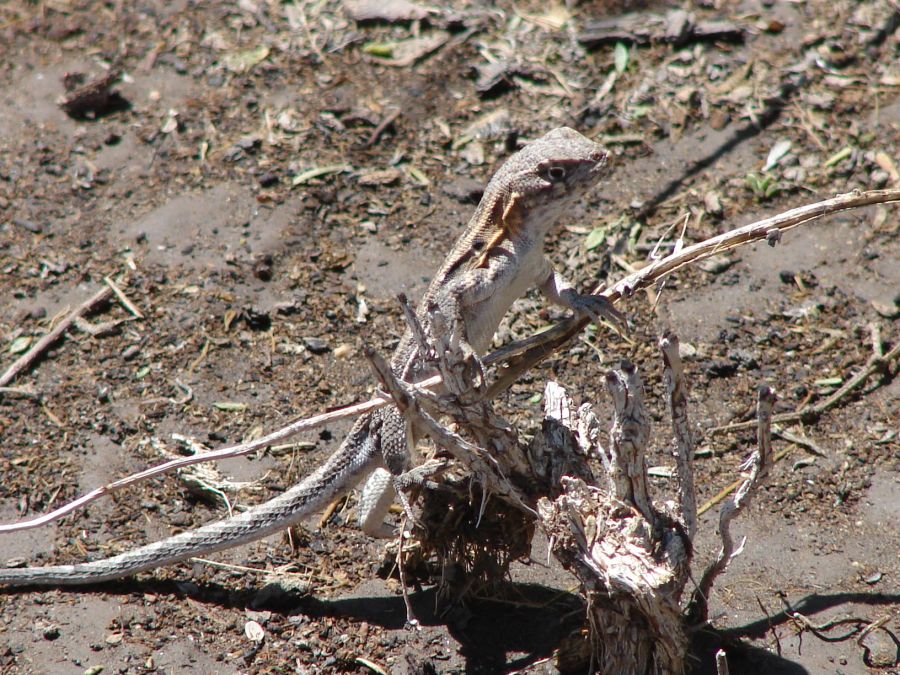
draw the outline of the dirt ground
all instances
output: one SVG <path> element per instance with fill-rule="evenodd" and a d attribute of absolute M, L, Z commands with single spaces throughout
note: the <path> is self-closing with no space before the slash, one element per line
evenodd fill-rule
<path fill-rule="evenodd" d="M 687 8 L 713 34 L 680 29 L 674 3 L 461 3 L 426 10 L 398 3 L 399 21 L 362 21 L 367 2 L 112 2 L 57 0 L 0 4 L 0 265 L 2 370 L 112 276 L 143 315 L 138 320 L 116 301 L 87 317 L 94 326 L 121 321 L 96 335 L 75 327 L 0 394 L 0 521 L 33 516 L 179 451 L 176 433 L 212 448 L 258 435 L 295 418 L 369 398 L 374 384 L 361 350 L 366 344 L 388 353 L 403 327 L 395 293 L 418 296 L 471 212 L 481 187 L 516 142 L 566 124 L 603 141 L 615 155 L 612 177 L 575 210 L 548 246 L 554 262 L 582 287 L 641 265 L 661 237 L 669 248 L 686 214 L 688 242 L 838 193 L 900 185 L 900 9 L 894 1 L 699 0 Z M 406 630 L 398 583 L 378 577 L 386 546 L 356 531 L 353 498 L 328 520 L 214 556 L 230 568 L 195 562 L 85 589 L 0 593 L 0 673 L 166 672 L 554 672 L 552 653 L 584 616 L 573 579 L 547 561 L 546 542 L 536 541 L 532 559 L 516 565 L 508 598 L 472 602 L 450 616 L 435 616 L 433 588 L 417 588 L 412 596 L 421 631 Z M 500 407 L 524 432 L 539 423 L 542 383 L 553 377 L 608 418 L 603 373 L 625 357 L 635 360 L 644 375 L 661 449 L 669 439 L 654 338 L 670 327 L 681 336 L 691 380 L 692 419 L 701 435 L 696 469 L 702 503 L 733 483 L 754 443 L 752 431 L 713 433 L 708 429 L 752 418 L 755 387 L 764 382 L 779 391 L 781 413 L 820 402 L 869 361 L 875 332 L 888 350 L 899 340 L 900 245 L 896 205 L 842 214 L 792 231 L 778 247 L 756 246 L 671 277 L 656 308 L 642 293 L 619 305 L 635 324 L 629 342 L 594 328 L 515 385 Z M 733 673 L 900 673 L 900 514 L 897 362 L 816 420 L 790 429 L 805 445 L 775 439 L 782 456 L 768 484 L 735 527 L 746 548 L 714 589 L 712 630 L 697 635 L 695 670 L 711 673 L 714 645 L 725 644 Z M 221 501 L 172 476 L 150 481 L 39 529 L 0 537 L 0 562 L 46 564 L 106 556 L 228 514 Z M 300 479 L 337 446 L 350 423 L 342 421 L 270 454 L 221 462 L 220 477 L 247 484 L 226 494 L 233 508 L 265 500 Z M 122 71 L 113 96 L 67 114 L 58 103 L 73 72 L 100 79 L 112 65 Z M 533 294 L 515 304 L 495 343 L 528 335 L 563 315 Z M 703 516 L 695 575 L 717 552 L 715 507 Z M 671 495 L 670 481 L 658 476 L 655 496 Z M 635 28 L 621 18 L 625 11 L 644 13 Z M 652 463 L 669 467 L 672 458 L 658 450 Z"/>

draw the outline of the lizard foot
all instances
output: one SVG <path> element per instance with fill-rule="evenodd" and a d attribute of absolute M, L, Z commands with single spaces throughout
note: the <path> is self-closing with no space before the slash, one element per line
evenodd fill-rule
<path fill-rule="evenodd" d="M 612 324 L 619 332 L 628 333 L 628 321 L 626 316 L 621 312 L 606 298 L 600 295 L 581 294 L 573 289 L 565 289 L 560 295 L 564 302 L 578 314 L 589 317 L 593 322 L 599 324 L 603 319 Z"/>
<path fill-rule="evenodd" d="M 424 462 L 420 465 L 412 468 L 398 475 L 393 477 L 395 490 L 404 491 L 414 487 L 422 487 L 433 490 L 442 489 L 442 485 L 429 479 L 440 474 L 449 467 L 449 461 L 441 459 L 433 459 Z"/>
<path fill-rule="evenodd" d="M 442 485 L 430 479 L 444 471 L 449 465 L 448 460 L 432 459 L 408 470 L 400 475 L 392 476 L 393 486 L 407 519 L 408 523 L 421 526 L 421 523 L 413 512 L 411 504 L 407 496 L 409 490 L 416 487 L 434 490 L 442 489 Z"/>

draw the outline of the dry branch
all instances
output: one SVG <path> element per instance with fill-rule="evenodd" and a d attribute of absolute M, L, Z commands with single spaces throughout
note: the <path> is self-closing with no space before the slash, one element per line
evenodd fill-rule
<path fill-rule="evenodd" d="M 536 505 L 537 522 L 550 541 L 551 553 L 581 581 L 590 632 L 586 642 L 557 657 L 570 667 L 608 673 L 680 673 L 685 669 L 690 625 L 705 617 L 705 606 L 686 615 L 682 604 L 687 586 L 697 523 L 693 470 L 693 448 L 686 408 L 687 388 L 678 352 L 678 338 L 668 334 L 660 342 L 675 440 L 678 498 L 672 507 L 653 502 L 649 493 L 645 453 L 650 434 L 640 375 L 628 362 L 608 374 L 605 380 L 615 408 L 607 449 L 598 442 L 598 421 L 587 405 L 575 409 L 562 388 L 551 382 L 545 389 L 545 421 L 528 446 L 504 438 L 497 453 L 467 442 L 455 442 L 456 472 L 471 476 L 470 491 L 475 485 L 500 498 L 476 505 L 464 490 L 456 500 L 434 502 L 427 494 L 422 503 L 422 523 L 440 522 L 443 514 L 478 511 L 478 518 L 494 528 L 498 519 L 509 517 L 498 504 L 509 498 L 508 489 L 524 463 L 531 468 L 523 480 L 530 488 L 521 494 Z M 774 395 L 763 387 L 759 405 L 759 451 L 753 458 L 753 470 L 732 502 L 720 513 L 723 551 L 704 576 L 697 597 L 706 598 L 713 583 L 736 553 L 728 528 L 765 477 L 772 460 L 769 428 Z M 435 406 L 456 425 L 455 438 L 480 436 L 484 402 L 460 394 L 421 397 L 408 384 L 385 382 L 391 391 L 406 387 L 397 397 L 397 405 L 408 410 Z M 475 541 L 456 541 L 448 546 L 445 531 L 425 526 L 414 528 L 413 535 L 423 550 L 436 552 L 443 567 L 470 569 L 468 563 L 484 545 Z M 464 359 L 449 340 L 427 351 L 442 354 L 452 371 L 454 359 Z M 606 472 L 606 481 L 595 479 L 587 458 L 600 457 Z M 446 447 L 447 430 L 431 427 L 428 431 L 439 446 Z M 442 585 L 437 596 L 459 600 L 467 588 L 449 591 Z M 483 564 L 481 569 L 506 571 L 503 559 L 494 566 Z M 479 532 L 470 520 L 459 532 Z M 591 654 L 591 662 L 577 662 L 577 654 Z M 393 376 L 382 367 L 379 372 L 389 381 Z M 526 462 L 516 462 L 516 454 L 526 457 Z M 521 514 L 530 519 L 530 507 Z"/>
<path fill-rule="evenodd" d="M 0 387 L 7 385 L 21 372 L 27 368 L 42 355 L 44 351 L 57 341 L 62 335 L 78 318 L 109 298 L 113 291 L 110 287 L 104 287 L 70 313 L 63 319 L 49 332 L 39 340 L 35 345 L 12 364 L 0 378 Z"/>
<path fill-rule="evenodd" d="M 650 501 L 647 491 L 647 468 L 644 459 L 649 429 L 640 377 L 631 364 L 626 364 L 607 375 L 606 382 L 615 406 L 609 451 L 614 491 L 608 494 L 578 478 L 562 478 L 563 494 L 554 499 L 542 498 L 538 505 L 541 526 L 550 539 L 554 556 L 582 582 L 591 630 L 591 671 L 608 673 L 681 673 L 687 651 L 687 638 L 679 602 L 687 579 L 692 548 L 685 531 L 673 517 L 658 510 Z"/>
<path fill-rule="evenodd" d="M 834 407 L 862 385 L 874 374 L 888 372 L 893 362 L 900 358 L 900 343 L 894 346 L 887 354 L 883 354 L 880 343 L 873 347 L 873 352 L 864 367 L 827 398 L 815 404 L 790 413 L 784 413 L 774 416 L 772 422 L 777 423 L 801 422 L 811 423 L 824 413 Z M 712 434 L 745 430 L 753 427 L 755 423 L 751 421 L 720 426 L 709 429 L 707 433 Z"/>
<path fill-rule="evenodd" d="M 676 474 L 678 482 L 679 505 L 689 537 L 693 540 L 698 529 L 698 516 L 696 502 L 696 491 L 693 477 L 694 441 L 687 410 L 687 397 L 683 366 L 679 351 L 679 340 L 674 334 L 668 333 L 658 342 L 664 361 L 664 382 L 669 399 L 668 403 L 672 416 L 672 423 L 675 440 L 675 446 L 673 452 L 676 462 Z"/>
<path fill-rule="evenodd" d="M 733 498 L 720 510 L 719 531 L 722 542 L 722 547 L 716 560 L 706 569 L 696 590 L 692 602 L 691 614 L 699 622 L 707 621 L 709 593 L 715 580 L 726 568 L 733 558 L 740 554 L 743 545 L 736 549 L 730 530 L 731 523 L 748 505 L 752 494 L 766 477 L 774 462 L 771 441 L 771 431 L 772 413 L 776 399 L 774 391 L 764 386 L 759 388 L 757 408 L 757 450 L 746 462 L 743 469 L 750 469 L 750 474 L 741 484 Z"/>
<path fill-rule="evenodd" d="M 606 450 L 598 443 L 598 421 L 587 405 L 575 410 L 564 390 L 553 382 L 545 387 L 545 422 L 530 444 L 524 445 L 496 414 L 491 403 L 472 394 L 481 380 L 481 369 L 471 367 L 470 356 L 436 312 L 427 321 L 436 338 L 419 331 L 420 351 L 443 371 L 446 393 L 425 392 L 398 379 L 382 358 L 371 352 L 367 354 L 386 390 L 413 427 L 423 432 L 456 461 L 444 477 L 449 490 L 422 494 L 412 534 L 418 550 L 435 555 L 442 569 L 465 570 L 465 583 L 442 576 L 437 598 L 454 603 L 505 578 L 510 559 L 528 552 L 529 522 L 536 522 L 548 537 L 552 554 L 580 580 L 588 611 L 589 643 L 558 657 L 572 666 L 575 653 L 590 654 L 592 661 L 577 664 L 596 672 L 670 674 L 684 671 L 691 620 L 705 620 L 705 605 L 685 616 L 682 603 L 689 577 L 697 519 L 693 472 L 693 445 L 686 407 L 687 388 L 674 334 L 660 339 L 674 432 L 679 494 L 674 507 L 651 500 L 645 457 L 650 427 L 638 370 L 626 362 L 605 377 L 615 410 Z M 694 598 L 706 598 L 714 581 L 737 553 L 728 528 L 765 477 L 772 460 L 770 426 L 774 395 L 763 387 L 759 404 L 759 451 L 753 458 L 753 472 L 720 516 L 723 547 L 718 560 L 708 569 Z M 596 480 L 587 459 L 599 456 L 606 471 L 606 482 Z M 525 540 L 510 537 L 510 530 L 528 535 Z M 441 422 L 452 421 L 453 432 Z M 509 512 L 517 509 L 519 521 Z"/>

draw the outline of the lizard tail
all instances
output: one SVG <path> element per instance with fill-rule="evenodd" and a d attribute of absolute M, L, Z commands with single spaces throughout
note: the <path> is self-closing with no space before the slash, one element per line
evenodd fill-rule
<path fill-rule="evenodd" d="M 375 415 L 366 415 L 358 420 L 339 449 L 311 475 L 284 493 L 241 514 L 200 527 L 116 556 L 90 562 L 67 565 L 0 569 L 0 586 L 11 587 L 37 585 L 84 585 L 122 578 L 143 571 L 171 564 L 188 558 L 238 546 L 260 539 L 301 521 L 351 489 L 379 463 L 378 434 L 370 429 Z"/>

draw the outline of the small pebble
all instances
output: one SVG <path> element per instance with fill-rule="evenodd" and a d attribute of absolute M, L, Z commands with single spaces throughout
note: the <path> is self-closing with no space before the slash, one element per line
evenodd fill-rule
<path fill-rule="evenodd" d="M 304 337 L 303 342 L 307 349 L 314 354 L 322 354 L 329 351 L 329 346 L 324 340 L 314 337 Z"/>
<path fill-rule="evenodd" d="M 125 349 L 122 353 L 122 358 L 127 361 L 134 359 L 140 351 L 140 346 L 136 344 L 132 344 Z"/>
<path fill-rule="evenodd" d="M 710 215 L 720 219 L 723 214 L 723 207 L 718 193 L 714 192 L 708 192 L 704 198 L 704 208 Z"/>

